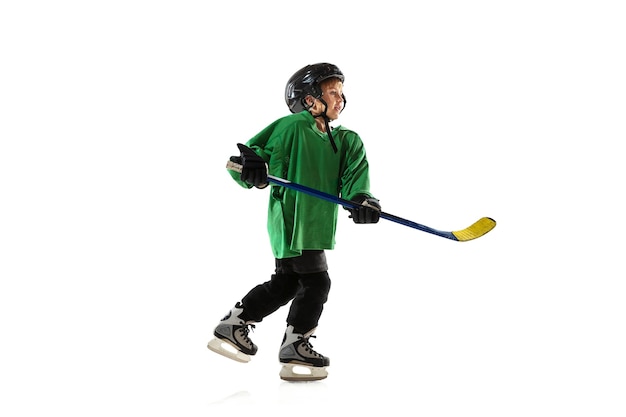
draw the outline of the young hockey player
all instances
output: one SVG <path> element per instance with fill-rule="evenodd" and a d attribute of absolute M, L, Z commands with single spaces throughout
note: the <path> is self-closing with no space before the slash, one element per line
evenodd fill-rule
<path fill-rule="evenodd" d="M 208 345 L 209 349 L 240 362 L 248 362 L 257 351 L 257 347 L 249 337 L 249 328 L 291 301 L 287 321 L 287 325 L 279 351 L 279 361 L 283 366 L 279 376 L 285 380 L 318 380 L 326 377 L 330 359 L 315 351 L 310 342 L 322 313 L 331 286 L 325 252 L 334 248 L 338 209 L 337 204 L 273 184 L 270 191 L 267 227 L 276 265 L 270 280 L 253 287 L 219 323 L 213 332 L 215 337 Z M 336 120 L 344 109 L 346 101 L 343 91 L 344 76 L 337 66 L 326 62 L 306 66 L 295 73 L 286 84 L 285 99 L 292 114 L 276 120 L 243 145 L 237 144 L 241 154 L 230 159 L 242 166 L 241 172 L 229 171 L 234 179 L 243 187 L 264 189 L 268 184 L 268 173 L 358 203 L 359 207 L 349 210 L 354 223 L 378 223 L 381 206 L 369 191 L 369 169 L 364 146 L 358 134 L 341 126 L 331 128 L 329 122 Z M 294 367 L 304 368 L 307 372 L 299 373 Z"/>

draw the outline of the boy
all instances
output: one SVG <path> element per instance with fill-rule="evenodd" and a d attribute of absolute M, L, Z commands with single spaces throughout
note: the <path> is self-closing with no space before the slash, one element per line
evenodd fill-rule
<path fill-rule="evenodd" d="M 314 380 L 326 378 L 330 359 L 314 351 L 309 341 L 318 324 L 331 284 L 324 250 L 334 248 L 338 208 L 336 204 L 276 185 L 271 187 L 267 225 L 276 268 L 270 280 L 251 289 L 220 322 L 214 331 L 215 338 L 207 345 L 211 350 L 238 361 L 247 363 L 258 348 L 249 338 L 249 328 L 291 301 L 287 320 L 287 326 L 279 352 L 279 362 L 284 365 L 279 375 L 285 380 Z M 232 177 L 243 187 L 264 189 L 268 184 L 268 173 L 361 204 L 358 208 L 350 210 L 353 221 L 360 224 L 378 222 L 381 206 L 369 191 L 369 169 L 364 146 L 358 134 L 341 126 L 332 129 L 328 123 L 337 119 L 344 108 L 346 101 L 343 91 L 344 74 L 335 65 L 323 63 L 306 66 L 295 73 L 286 84 L 285 99 L 292 114 L 276 120 L 247 142 L 247 146 L 238 143 L 240 154 L 230 159 L 242 165 L 241 173 L 230 171 Z M 306 368 L 307 373 L 296 373 L 295 366 Z"/>

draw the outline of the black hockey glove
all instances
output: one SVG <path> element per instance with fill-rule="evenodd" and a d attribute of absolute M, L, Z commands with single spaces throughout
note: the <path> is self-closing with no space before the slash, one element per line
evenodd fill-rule
<path fill-rule="evenodd" d="M 239 157 L 231 157 L 231 161 L 241 163 L 242 167 L 241 180 L 258 188 L 265 188 L 268 184 L 268 176 L 266 162 L 251 149 L 244 145 L 239 143 L 237 145 L 241 153 Z"/>
<path fill-rule="evenodd" d="M 361 206 L 352 209 L 348 209 L 351 213 L 349 217 L 353 219 L 354 222 L 358 224 L 377 223 L 380 218 L 381 207 L 377 199 L 363 195 L 358 195 L 351 200 Z"/>

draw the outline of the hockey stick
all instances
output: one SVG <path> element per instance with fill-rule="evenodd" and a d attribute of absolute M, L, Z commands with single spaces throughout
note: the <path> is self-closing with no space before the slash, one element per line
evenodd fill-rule
<path fill-rule="evenodd" d="M 380 217 L 421 231 L 452 240 L 464 242 L 478 238 L 484 235 L 493 229 L 496 225 L 495 219 L 484 217 L 480 219 L 467 228 L 456 231 L 442 231 L 381 211 Z M 351 201 L 298 184 L 268 174 L 268 179 L 270 183 L 299 191 L 342 206 L 348 208 L 357 208 L 359 205 Z M 232 161 L 227 161 L 227 169 L 241 173 L 242 166 Z"/>

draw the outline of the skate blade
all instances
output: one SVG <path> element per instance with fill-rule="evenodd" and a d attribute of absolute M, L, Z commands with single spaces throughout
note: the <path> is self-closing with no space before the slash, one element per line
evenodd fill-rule
<path fill-rule="evenodd" d="M 250 356 L 240 351 L 231 343 L 227 341 L 215 338 L 208 343 L 207 347 L 214 352 L 233 360 L 238 362 L 245 363 L 249 362 L 251 360 Z"/>
<path fill-rule="evenodd" d="M 329 375 L 325 367 L 316 367 L 298 364 L 284 364 L 281 369 L 279 375 L 281 379 L 292 382 L 305 381 L 315 381 L 324 379 Z"/>

